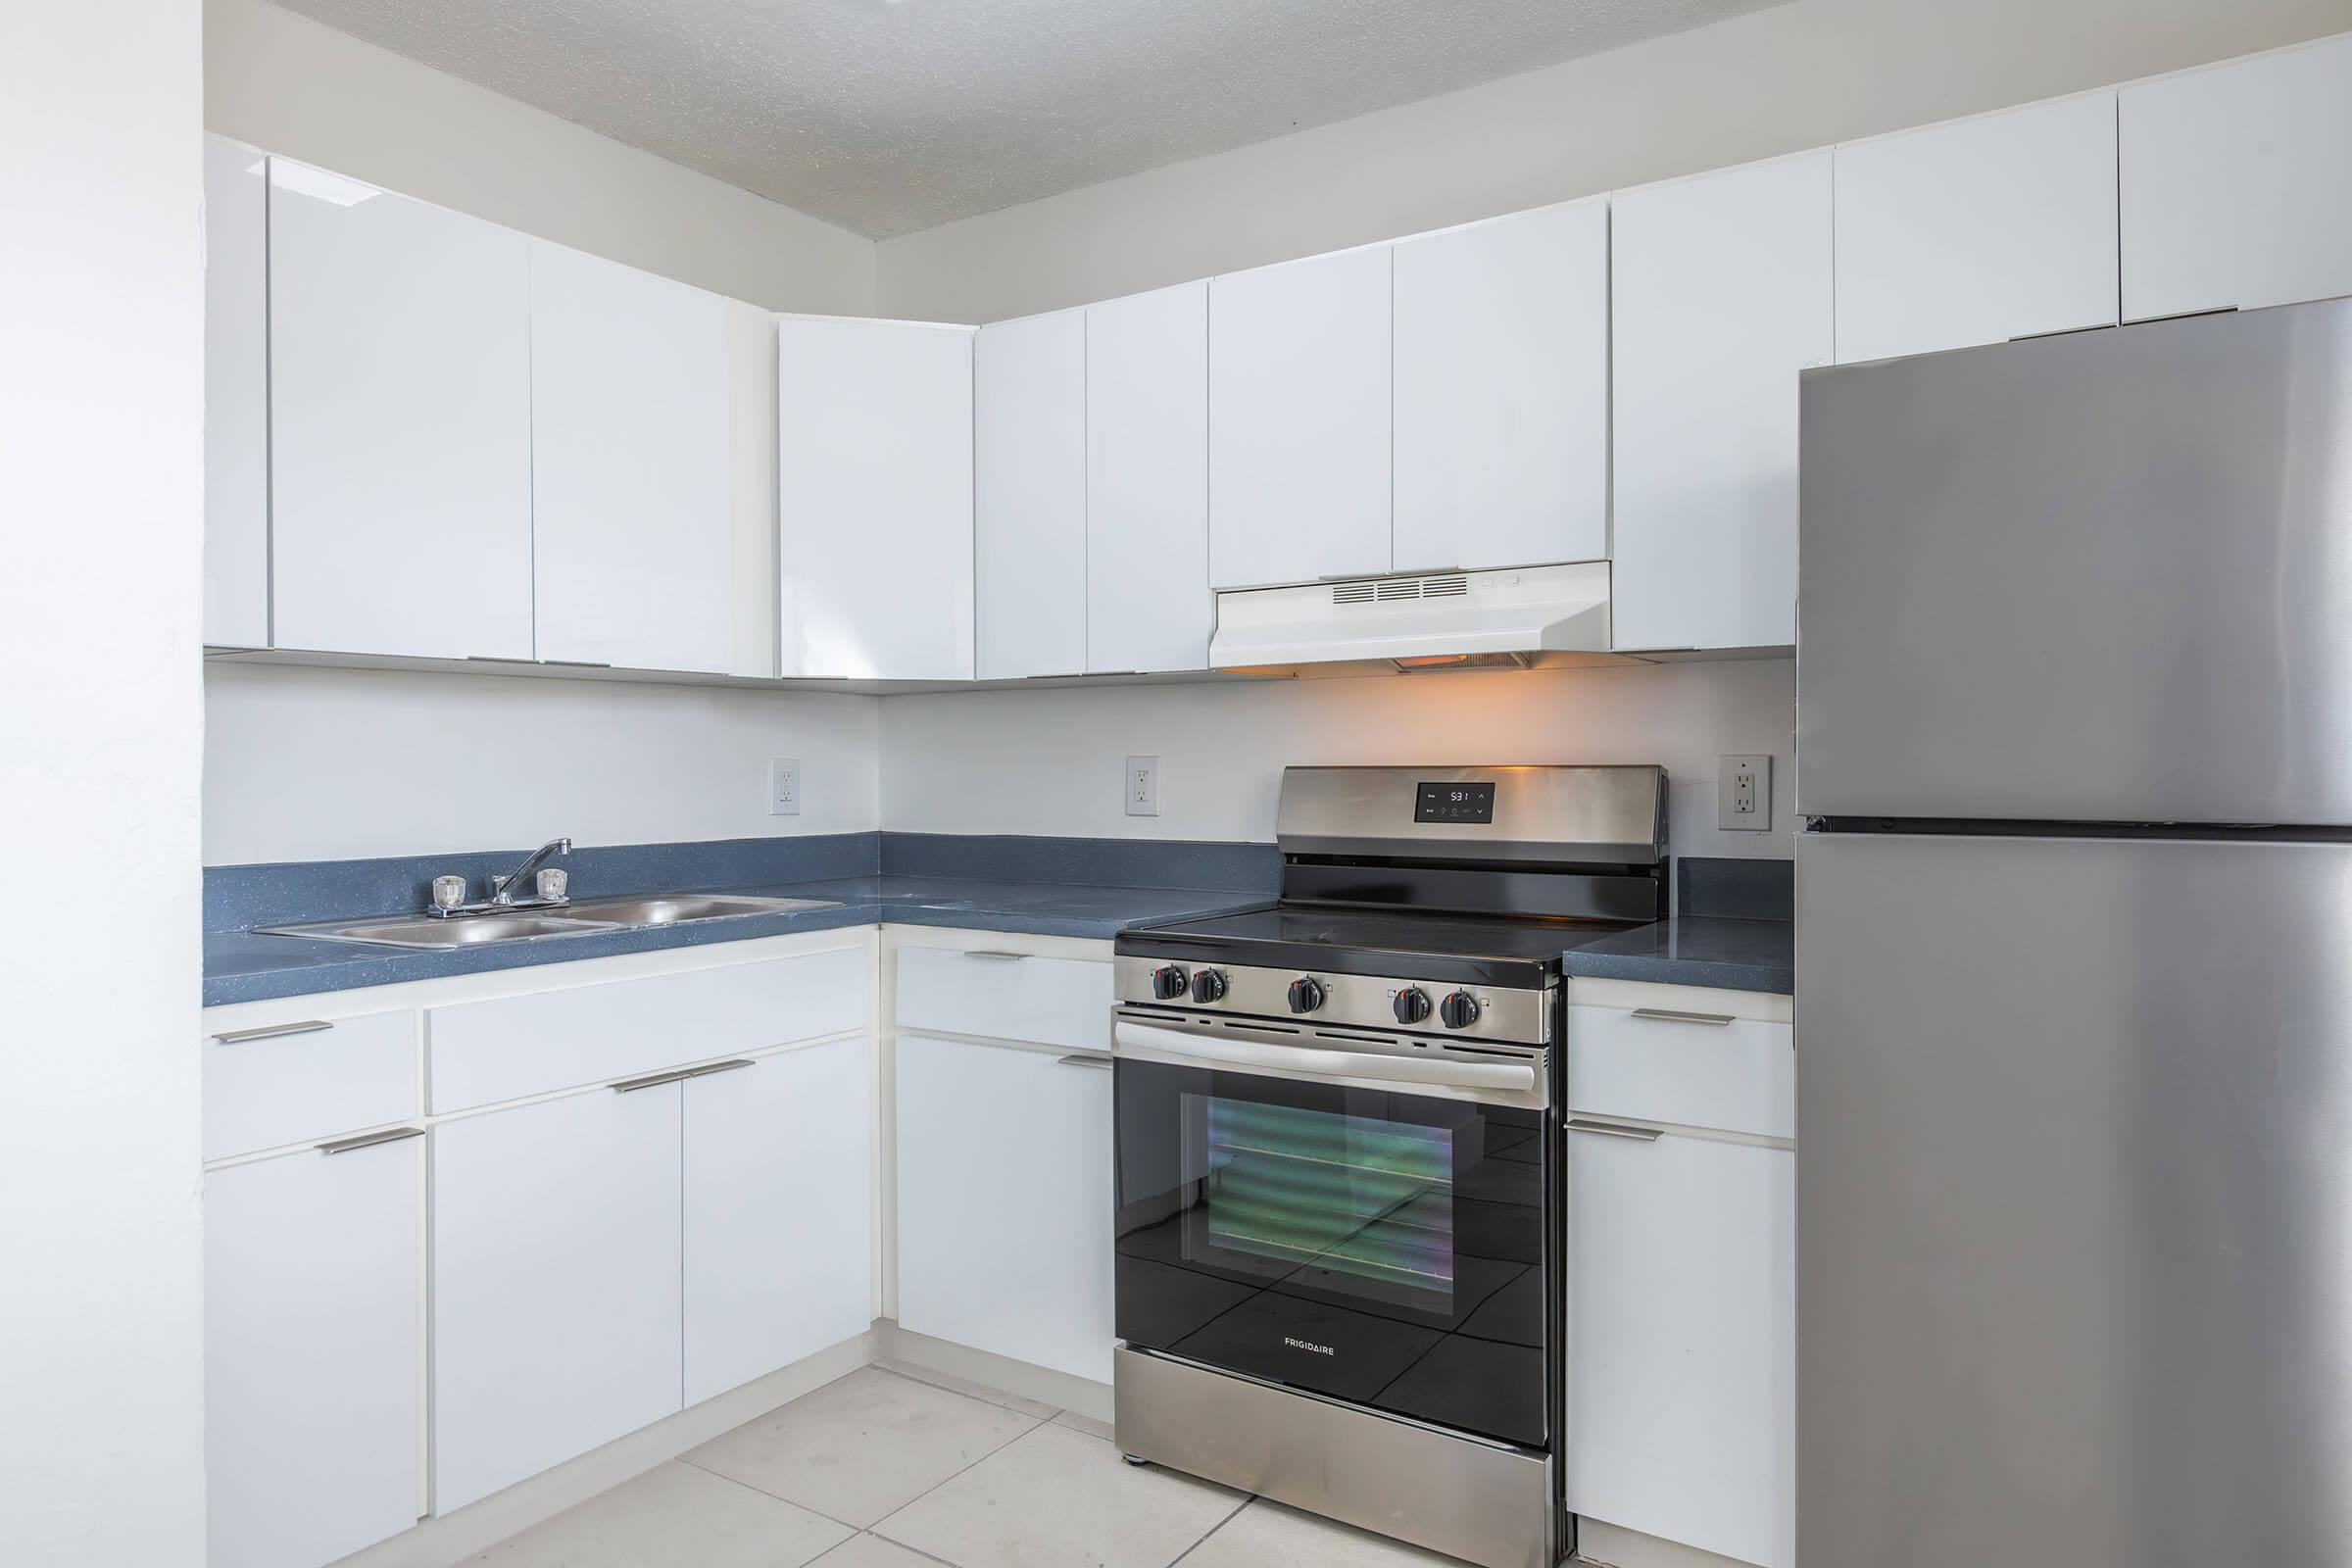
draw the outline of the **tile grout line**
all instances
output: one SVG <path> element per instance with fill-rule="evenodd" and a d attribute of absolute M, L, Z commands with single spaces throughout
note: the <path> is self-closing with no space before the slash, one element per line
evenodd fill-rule
<path fill-rule="evenodd" d="M 1245 1494 L 1241 1502 L 1200 1538 L 1171 1561 L 1168 1568 L 1179 1568 L 1185 1559 L 1189 1558 L 1242 1512 L 1257 1499 L 1255 1494 Z"/>
<path fill-rule="evenodd" d="M 1032 1421 L 1031 1426 L 1016 1434 L 1005 1442 L 996 1446 L 887 1514 L 873 1526 L 868 1528 L 867 1533 L 880 1535 L 879 1527 L 902 1512 L 927 1497 L 987 1459 L 1004 1452 L 1044 1427 L 1052 1425 L 1051 1421 L 1042 1421 L 1032 1417 L 1027 1417 L 1025 1412 L 1013 1411 Z M 880 1537 L 897 1544 L 906 1544 L 894 1538 Z"/>

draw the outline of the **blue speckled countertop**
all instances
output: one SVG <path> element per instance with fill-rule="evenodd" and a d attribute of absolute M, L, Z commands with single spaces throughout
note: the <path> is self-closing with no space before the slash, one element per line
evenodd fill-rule
<path fill-rule="evenodd" d="M 1263 895 L 1246 892 L 879 875 L 845 879 L 762 884 L 704 891 L 840 901 L 836 908 L 766 914 L 521 941 L 454 951 L 410 952 L 243 931 L 208 933 L 205 940 L 203 1004 L 208 1006 L 637 953 L 888 922 L 1104 939 L 1133 923 L 1220 912 L 1263 903 Z"/>
<path fill-rule="evenodd" d="M 1682 916 L 1624 931 L 1564 952 L 1562 964 L 1567 975 L 1790 995 L 1793 991 L 1793 925 L 1788 920 Z"/>

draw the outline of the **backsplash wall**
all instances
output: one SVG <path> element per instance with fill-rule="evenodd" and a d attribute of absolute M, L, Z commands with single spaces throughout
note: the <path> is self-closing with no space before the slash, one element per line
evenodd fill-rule
<path fill-rule="evenodd" d="M 872 697 L 551 678 L 213 663 L 207 663 L 203 847 L 206 865 L 446 853 L 533 845 L 560 834 L 602 845 L 873 831 L 879 826 L 877 706 Z M 802 761 L 804 805 L 798 816 L 767 813 L 767 762 L 775 756 Z"/>
<path fill-rule="evenodd" d="M 897 832 L 994 833 L 1271 842 L 1281 768 L 1287 763 L 1538 762 L 1659 763 L 1669 771 L 1672 847 L 1678 855 L 1783 858 L 1793 854 L 1794 663 L 1786 659 L 1529 672 L 1458 673 L 1168 686 L 1090 687 L 893 697 L 880 704 L 882 821 Z M 1772 830 L 1756 834 L 1718 831 L 1713 779 L 1718 754 L 1772 754 Z M 1161 816 L 1124 815 L 1123 762 L 1130 754 L 1159 757 Z"/>

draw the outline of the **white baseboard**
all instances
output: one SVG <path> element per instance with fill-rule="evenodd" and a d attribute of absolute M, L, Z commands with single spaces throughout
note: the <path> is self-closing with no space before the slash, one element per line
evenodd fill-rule
<path fill-rule="evenodd" d="M 877 1359 L 879 1331 L 896 1326 L 879 1321 L 869 1331 L 612 1442 L 448 1514 L 425 1519 L 412 1529 L 341 1560 L 335 1568 L 450 1568 L 485 1549 Z"/>
<path fill-rule="evenodd" d="M 874 1328 L 880 1357 L 900 1360 L 1107 1423 L 1114 1416 L 1111 1385 L 984 1351 L 903 1329 L 887 1319 L 877 1321 Z"/>
<path fill-rule="evenodd" d="M 1604 1565 L 1608 1568 L 1753 1568 L 1742 1561 L 1595 1520 L 1579 1517 L 1576 1562 Z"/>

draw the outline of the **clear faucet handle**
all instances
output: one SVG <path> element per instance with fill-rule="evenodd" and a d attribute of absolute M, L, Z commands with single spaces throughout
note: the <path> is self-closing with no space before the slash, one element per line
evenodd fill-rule
<path fill-rule="evenodd" d="M 443 909 L 453 908 L 464 903 L 466 887 L 466 878 L 456 875 L 443 875 L 433 879 L 431 886 L 431 896 L 434 906 Z"/>
<path fill-rule="evenodd" d="M 537 895 L 543 899 L 562 899 L 567 897 L 568 872 L 561 868 L 549 867 L 540 869 L 536 874 L 535 884 Z"/>

